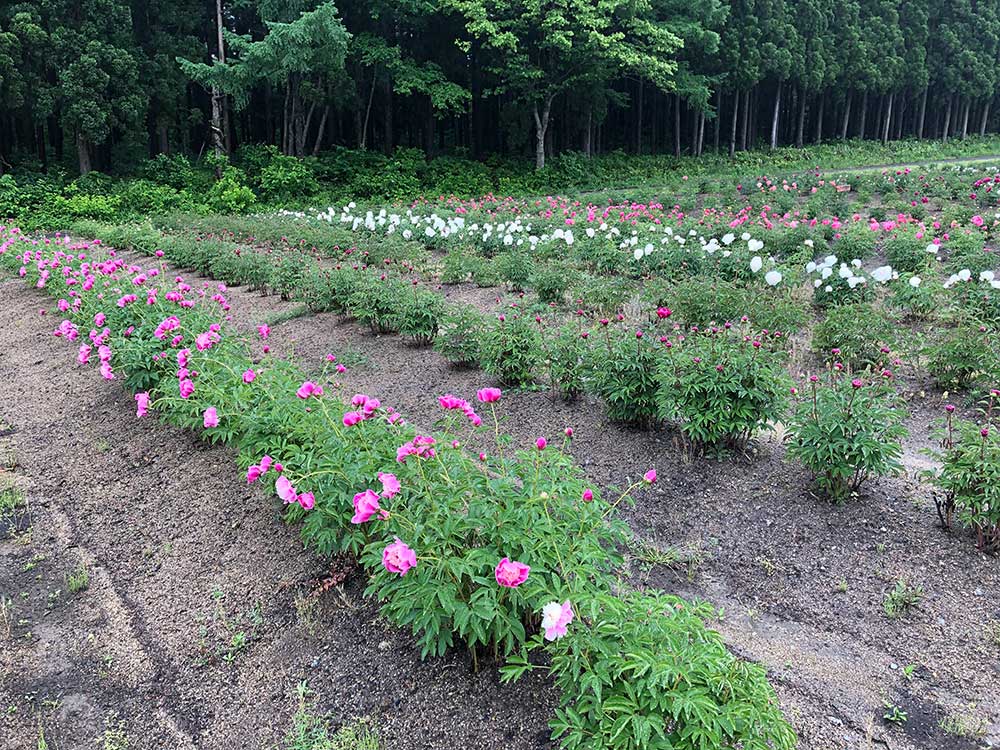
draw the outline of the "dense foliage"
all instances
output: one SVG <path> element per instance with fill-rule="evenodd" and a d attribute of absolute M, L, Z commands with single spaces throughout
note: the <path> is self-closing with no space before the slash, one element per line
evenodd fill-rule
<path fill-rule="evenodd" d="M 213 153 L 218 161 L 250 144 L 268 145 L 287 157 L 311 158 L 339 145 L 392 156 L 400 147 L 424 152 L 532 157 L 537 167 L 572 151 L 574 163 L 607 152 L 694 154 L 839 139 L 959 138 L 996 131 L 1000 10 L 996 0 L 934 4 L 927 0 L 770 0 L 754 3 L 707 0 L 684 4 L 653 0 L 568 0 L 553 4 L 489 0 L 438 0 L 419 2 L 301 0 L 277 2 L 57 0 L 0 3 L 0 91 L 6 104 L 0 122 L 0 174 L 12 165 L 29 170 L 127 171 L 144 156 Z M 260 189 L 269 196 L 311 186 L 313 177 L 294 159 L 274 161 L 262 170 Z M 323 177 L 335 182 L 344 175 L 336 157 L 324 160 Z M 468 175 L 465 193 L 485 192 L 476 174 Z"/>

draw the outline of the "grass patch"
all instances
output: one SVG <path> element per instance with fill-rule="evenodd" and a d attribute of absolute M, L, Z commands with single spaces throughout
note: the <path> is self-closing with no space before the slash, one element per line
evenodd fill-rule
<path fill-rule="evenodd" d="M 900 579 L 892 590 L 886 593 L 883 603 L 884 612 L 889 619 L 897 619 L 902 617 L 918 604 L 923 596 L 923 589 L 918 586 L 910 586 L 904 580 Z"/>
<path fill-rule="evenodd" d="M 66 581 L 68 591 L 73 594 L 83 591 L 89 588 L 90 579 L 87 567 L 81 563 L 78 567 L 67 576 Z"/>
<path fill-rule="evenodd" d="M 282 742 L 281 750 L 381 750 L 381 743 L 371 721 L 366 718 L 357 719 L 335 731 L 331 730 L 328 718 L 324 716 L 315 714 L 310 700 L 311 692 L 304 681 L 297 685 L 298 708 L 292 720 L 292 726 Z"/>

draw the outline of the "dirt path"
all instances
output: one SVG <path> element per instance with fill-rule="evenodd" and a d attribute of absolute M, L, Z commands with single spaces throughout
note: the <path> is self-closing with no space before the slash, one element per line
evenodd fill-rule
<path fill-rule="evenodd" d="M 283 526 L 273 501 L 245 486 L 227 449 L 204 446 L 191 435 L 150 420 L 135 420 L 133 401 L 120 387 L 101 382 L 91 369 L 72 369 L 72 352 L 37 311 L 51 302 L 19 281 L 0 281 L 0 415 L 17 468 L 3 474 L 21 487 L 28 505 L 17 523 L 0 526 L 0 597 L 9 601 L 9 639 L 0 620 L 0 747 L 36 750 L 40 735 L 56 750 L 96 747 L 235 749 L 274 747 L 286 730 L 295 707 L 295 685 L 304 679 L 319 697 L 318 712 L 331 712 L 335 723 L 366 715 L 380 727 L 387 748 L 543 748 L 555 693 L 539 676 L 512 687 L 499 685 L 494 669 L 472 675 L 461 656 L 421 663 L 411 638 L 384 623 L 360 596 L 357 579 L 310 606 L 304 598 L 324 571 L 322 562 L 301 548 L 295 529 Z M 71 595 L 67 578 L 83 566 L 90 586 Z"/>

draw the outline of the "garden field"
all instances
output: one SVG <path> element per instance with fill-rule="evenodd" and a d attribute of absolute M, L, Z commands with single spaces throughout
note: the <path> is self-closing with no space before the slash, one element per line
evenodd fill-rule
<path fill-rule="evenodd" d="M 841 155 L 833 169 L 780 161 L 712 168 L 681 162 L 659 175 L 538 194 L 351 199 L 213 213 L 205 204 L 129 209 L 128 187 L 94 180 L 57 198 L 9 194 L 16 218 L 0 229 L 0 745 L 15 748 L 385 748 L 966 749 L 1000 747 L 1000 265 L 1000 163 L 984 138 L 955 159 L 882 166 L 893 154 Z"/>

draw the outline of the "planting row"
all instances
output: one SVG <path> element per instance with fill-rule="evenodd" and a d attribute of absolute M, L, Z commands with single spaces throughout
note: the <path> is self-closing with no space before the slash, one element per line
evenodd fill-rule
<path fill-rule="evenodd" d="M 892 323 L 867 304 L 837 305 L 814 331 L 813 342 L 828 363 L 825 372 L 792 380 L 788 375 L 789 337 L 785 331 L 756 327 L 735 308 L 741 287 L 721 281 L 709 285 L 696 279 L 669 288 L 650 284 L 646 294 L 653 299 L 627 320 L 624 315 L 596 320 L 581 310 L 569 319 L 545 305 L 535 314 L 517 306 L 494 317 L 466 305 L 447 309 L 440 295 L 394 274 L 353 263 L 325 266 L 302 254 L 286 254 L 274 268 L 267 255 L 221 249 L 211 242 L 167 235 L 138 235 L 119 229 L 102 235 L 150 253 L 159 252 L 181 266 L 196 268 L 235 284 L 252 283 L 257 269 L 277 269 L 287 295 L 304 301 L 311 309 L 350 314 L 379 333 L 398 332 L 420 343 L 430 343 L 456 366 L 478 364 L 503 384 L 525 385 L 539 373 L 566 399 L 587 392 L 602 400 L 610 420 L 646 426 L 668 422 L 681 431 L 694 451 L 717 454 L 728 449 L 742 450 L 750 439 L 776 421 L 785 424 L 789 459 L 799 461 L 815 475 L 819 489 L 838 501 L 858 493 L 869 479 L 898 473 L 906 414 L 895 384 L 895 371 L 903 362 L 889 347 L 896 337 Z M 992 457 L 997 452 L 998 436 L 989 430 L 995 391 L 986 389 L 983 414 L 961 426 L 959 434 L 980 436 L 975 440 L 949 441 L 935 458 L 950 472 L 961 470 L 965 489 L 959 492 L 950 474 L 927 476 L 954 511 L 941 517 L 949 526 L 956 520 L 973 529 L 982 548 L 1000 546 L 1000 521 L 988 491 L 995 466 L 990 461 L 966 466 L 961 455 L 976 448 Z M 977 299 L 968 284 L 953 290 L 954 322 L 925 350 L 932 375 L 946 387 L 996 381 L 999 359 L 994 331 L 970 312 Z M 673 292 L 688 316 L 701 305 L 707 315 L 729 305 L 735 322 L 706 326 L 675 322 L 679 317 L 657 293 Z"/>
<path fill-rule="evenodd" d="M 249 483 L 263 484 L 284 502 L 289 517 L 301 521 L 304 540 L 321 553 L 354 552 L 369 576 L 368 594 L 378 598 L 388 619 L 413 631 L 425 657 L 462 644 L 478 659 L 490 654 L 504 661 L 504 678 L 515 679 L 528 669 L 548 668 L 560 689 L 561 707 L 552 722 L 554 735 L 570 748 L 793 748 L 796 742 L 761 668 L 735 658 L 706 623 L 712 608 L 655 592 L 634 591 L 623 585 L 620 552 L 630 537 L 615 511 L 639 487 L 657 480 L 652 469 L 610 501 L 593 488 L 550 433 L 526 448 L 503 447 L 494 455 L 471 456 L 460 447 L 463 435 L 486 424 L 497 430 L 503 397 L 499 389 L 483 388 L 472 401 L 444 394 L 440 405 L 451 418 L 446 435 L 420 435 L 392 409 L 363 394 L 341 394 L 334 373 L 311 382 L 291 363 L 268 355 L 266 324 L 255 341 L 242 340 L 225 326 L 226 292 L 224 285 L 193 288 L 162 266 L 131 265 L 99 245 L 29 240 L 9 229 L 0 246 L 1 264 L 55 297 L 62 319 L 55 332 L 75 345 L 76 361 L 135 391 L 138 417 L 154 413 L 171 424 L 199 431 L 205 440 L 232 444 Z M 573 439 L 567 428 L 559 439 Z"/>

